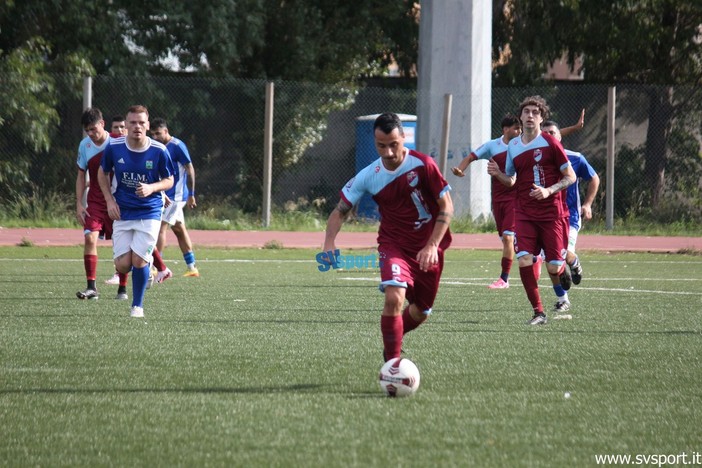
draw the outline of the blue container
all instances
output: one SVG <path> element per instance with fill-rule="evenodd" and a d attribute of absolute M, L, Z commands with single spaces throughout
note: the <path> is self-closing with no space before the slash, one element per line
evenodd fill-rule
<path fill-rule="evenodd" d="M 376 119 L 380 114 L 357 117 L 356 122 L 356 173 L 375 161 L 380 157 L 375 148 L 373 126 Z M 380 218 L 377 205 L 369 194 L 365 194 L 358 203 L 357 208 L 357 217 L 377 220 Z M 416 149 L 415 136 L 417 119 L 415 115 L 402 114 L 398 114 L 402 122 L 405 135 L 405 146 L 410 149 Z"/>

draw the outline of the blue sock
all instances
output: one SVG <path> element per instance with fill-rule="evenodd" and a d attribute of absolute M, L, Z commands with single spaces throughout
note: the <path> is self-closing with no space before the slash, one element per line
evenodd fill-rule
<path fill-rule="evenodd" d="M 193 251 L 191 251 L 184 254 L 183 255 L 184 260 L 187 266 L 188 265 L 189 266 L 194 264 L 195 262 L 195 255 Z"/>
<path fill-rule="evenodd" d="M 145 265 L 144 267 L 140 268 L 133 267 L 132 270 L 133 298 L 132 306 L 136 306 L 143 307 L 143 301 L 146 289 L 147 282 L 150 274 L 150 270 L 149 265 Z"/>
<path fill-rule="evenodd" d="M 566 292 L 560 284 L 556 285 L 553 285 L 553 288 L 558 298 L 559 297 L 560 298 L 566 295 Z"/>

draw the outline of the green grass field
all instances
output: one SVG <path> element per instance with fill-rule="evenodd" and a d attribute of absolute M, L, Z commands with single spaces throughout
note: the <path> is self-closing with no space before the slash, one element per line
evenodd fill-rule
<path fill-rule="evenodd" d="M 177 249 L 169 248 L 163 256 L 177 277 L 146 292 L 145 319 L 129 319 L 129 303 L 114 301 L 115 287 L 100 284 L 112 273 L 109 251 L 101 250 L 99 269 L 100 301 L 77 301 L 75 291 L 85 287 L 81 248 L 0 247 L 0 464 L 6 466 L 261 466 L 265 467 L 404 466 L 595 466 L 597 455 L 692 455 L 702 450 L 702 257 L 689 255 L 581 253 L 586 279 L 570 291 L 573 320 L 552 320 L 544 327 L 525 326 L 531 310 L 515 269 L 510 290 L 492 291 L 486 288 L 499 271 L 499 251 L 449 251 L 439 296 L 430 321 L 405 337 L 404 350 L 421 370 L 421 387 L 412 399 L 384 398 L 376 380 L 382 362 L 379 318 L 383 297 L 377 290 L 376 271 L 317 271 L 313 250 L 197 250 L 201 278 L 181 278 L 184 267 Z M 551 306 L 556 299 L 545 274 L 540 283 L 545 304 Z"/>

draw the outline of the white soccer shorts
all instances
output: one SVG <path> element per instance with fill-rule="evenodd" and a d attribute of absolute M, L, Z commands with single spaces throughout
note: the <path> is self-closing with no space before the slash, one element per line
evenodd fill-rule
<path fill-rule="evenodd" d="M 132 251 L 149 263 L 153 261 L 152 253 L 156 245 L 161 223 L 159 219 L 146 219 L 142 220 L 115 220 L 113 226 L 113 259 Z"/>

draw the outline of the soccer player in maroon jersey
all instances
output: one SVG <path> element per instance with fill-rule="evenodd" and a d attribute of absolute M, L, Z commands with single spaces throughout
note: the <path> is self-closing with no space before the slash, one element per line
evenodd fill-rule
<path fill-rule="evenodd" d="M 335 251 L 335 238 L 352 208 L 365 193 L 370 193 L 378 206 L 381 219 L 377 237 L 381 277 L 380 290 L 386 295 L 380 323 L 384 349 L 384 361 L 400 357 L 404 334 L 416 328 L 429 317 L 435 300 L 444 263 L 444 252 L 452 242 L 449 226 L 454 211 L 449 186 L 431 157 L 404 147 L 405 136 L 400 118 L 391 112 L 379 115 L 374 123 L 375 147 L 380 157 L 361 171 L 342 188 L 338 204 L 328 218 L 323 252 Z M 409 304 L 405 307 L 405 298 Z"/>
<path fill-rule="evenodd" d="M 513 261 L 514 253 L 514 212 L 515 196 L 514 187 L 506 187 L 497 180 L 491 179 L 492 212 L 496 223 L 498 233 L 503 245 L 501 263 L 501 276 L 487 287 L 491 289 L 504 289 L 509 288 L 509 276 Z M 492 159 L 497 162 L 501 169 L 504 170 L 506 159 L 508 142 L 521 134 L 521 124 L 519 118 L 509 113 L 503 119 L 501 123 L 503 135 L 483 144 L 462 160 L 457 167 L 452 168 L 453 174 L 459 177 L 464 177 L 464 172 L 471 163 L 479 159 L 487 160 Z"/>
<path fill-rule="evenodd" d="M 547 323 L 533 266 L 533 259 L 543 249 L 549 275 L 557 295 L 570 288 L 571 282 L 570 273 L 565 264 L 569 228 L 565 189 L 576 181 L 575 174 L 560 142 L 551 135 L 541 132 L 541 125 L 551 112 L 546 102 L 541 96 L 530 96 L 520 104 L 519 115 L 522 122 L 523 134 L 509 142 L 505 169 L 503 173 L 495 161 L 488 161 L 488 173 L 507 186 L 515 186 L 516 192 L 515 219 L 515 248 L 520 270 L 520 276 L 528 298 L 533 308 L 533 317 L 528 323 L 532 325 L 539 325 Z"/>
<path fill-rule="evenodd" d="M 85 109 L 81 117 L 81 123 L 87 136 L 79 143 L 77 162 L 76 195 L 76 218 L 83 227 L 85 240 L 84 247 L 84 261 L 87 283 L 87 288 L 76 293 L 78 299 L 97 299 L 99 295 L 96 286 L 97 263 L 98 259 L 97 242 L 99 236 L 102 232 L 107 240 L 111 239 L 113 223 L 107 212 L 107 206 L 103 195 L 97 186 L 97 174 L 105 148 L 109 142 L 110 136 L 103 126 L 105 125 L 102 113 L 99 109 L 94 107 Z M 126 283 L 119 286 L 116 300 L 127 300 Z M 86 172 L 94 185 L 93 190 L 87 190 L 87 206 L 83 206 L 83 200 L 88 184 L 86 177 Z"/>

